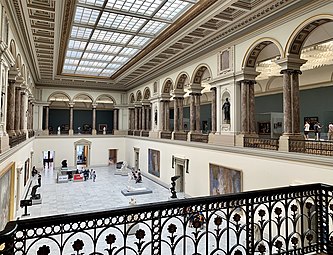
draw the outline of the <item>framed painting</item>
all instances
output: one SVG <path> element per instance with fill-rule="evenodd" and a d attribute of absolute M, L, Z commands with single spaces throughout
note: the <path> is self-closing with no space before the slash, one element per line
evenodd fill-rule
<path fill-rule="evenodd" d="M 3 230 L 6 225 L 8 221 L 12 220 L 14 216 L 14 187 L 15 169 L 15 165 L 13 161 L 11 164 L 10 164 L 4 169 L 0 171 L 0 231 Z"/>
<path fill-rule="evenodd" d="M 148 149 L 148 173 L 149 173 L 157 177 L 160 177 L 160 151 L 151 149 Z"/>
<path fill-rule="evenodd" d="M 24 167 L 24 185 L 25 187 L 27 183 L 30 175 L 30 168 L 29 164 L 30 166 L 29 161 L 31 160 L 27 159 L 25 162 Z"/>
<path fill-rule="evenodd" d="M 216 195 L 232 193 L 237 193 L 242 191 L 242 172 L 238 170 L 228 168 L 223 166 L 210 163 L 209 165 L 210 177 L 210 195 Z"/>
<path fill-rule="evenodd" d="M 266 135 L 271 134 L 271 123 L 269 122 L 258 122 L 258 134 L 261 134 Z"/>

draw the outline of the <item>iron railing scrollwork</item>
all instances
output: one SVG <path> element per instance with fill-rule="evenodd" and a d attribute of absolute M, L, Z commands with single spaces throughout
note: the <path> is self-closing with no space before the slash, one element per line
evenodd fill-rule
<path fill-rule="evenodd" d="M 308 254 L 319 253 L 332 254 L 333 240 L 333 186 L 318 184 L 312 184 L 301 186 L 296 186 L 207 197 L 173 200 L 164 202 L 90 213 L 61 215 L 13 221 L 7 224 L 6 230 L 0 233 L 0 244 L 6 244 L 0 255 L 51 254 L 83 254 L 103 254 L 107 255 L 126 254 L 181 254 L 185 255 L 200 254 L 260 255 L 269 254 Z"/>
<path fill-rule="evenodd" d="M 141 135 L 143 137 L 149 137 L 149 131 L 147 130 L 142 130 Z"/>
<path fill-rule="evenodd" d="M 187 140 L 188 132 L 174 132 L 174 140 L 188 141 Z"/>
<path fill-rule="evenodd" d="M 268 138 L 250 137 L 244 137 L 244 147 L 255 148 L 273 150 L 278 150 L 279 146 L 279 140 L 274 138 Z"/>
<path fill-rule="evenodd" d="M 171 139 L 172 137 L 172 132 L 170 131 L 162 131 L 161 134 L 161 139 Z"/>
<path fill-rule="evenodd" d="M 200 133 L 196 134 L 194 133 L 190 135 L 190 137 L 191 141 L 196 142 L 208 143 L 208 134 L 202 134 Z"/>
<path fill-rule="evenodd" d="M 317 155 L 332 156 L 333 156 L 333 141 L 322 141 L 302 140 L 296 140 L 290 139 L 289 142 L 289 151 L 291 152 L 295 152 L 311 154 Z"/>

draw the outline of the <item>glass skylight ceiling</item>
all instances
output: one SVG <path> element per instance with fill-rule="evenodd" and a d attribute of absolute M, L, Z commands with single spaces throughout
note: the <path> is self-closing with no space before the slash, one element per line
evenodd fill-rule
<path fill-rule="evenodd" d="M 195 4 L 198 0 L 78 0 L 76 6 L 74 19 L 67 48 L 63 69 L 63 73 L 94 76 L 102 76 L 110 77 L 155 38 L 181 15 L 187 10 Z"/>

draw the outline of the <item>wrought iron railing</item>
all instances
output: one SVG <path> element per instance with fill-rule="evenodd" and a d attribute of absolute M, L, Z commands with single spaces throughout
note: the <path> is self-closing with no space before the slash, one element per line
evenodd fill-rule
<path fill-rule="evenodd" d="M 257 148 L 271 150 L 278 150 L 279 148 L 279 139 L 277 138 L 269 138 L 251 137 L 244 137 L 244 147 Z"/>
<path fill-rule="evenodd" d="M 191 141 L 196 142 L 208 143 L 208 134 L 199 134 L 201 133 L 197 134 L 194 133 L 190 135 L 191 139 Z"/>
<path fill-rule="evenodd" d="M 333 141 L 322 141 L 302 140 L 291 140 L 290 138 L 289 143 L 289 151 L 292 152 L 297 152 L 310 154 L 321 155 L 329 156 L 333 156 Z"/>
<path fill-rule="evenodd" d="M 172 137 L 172 132 L 170 131 L 162 131 L 161 134 L 161 138 L 164 139 L 171 139 Z"/>
<path fill-rule="evenodd" d="M 333 254 L 333 187 L 320 184 L 307 185 L 248 192 L 228 195 L 175 200 L 158 203 L 83 214 L 70 214 L 13 221 L 8 223 L 5 230 L 0 233 L 0 255 L 16 255 L 35 254 L 39 255 L 58 254 L 62 255 L 73 254 L 143 254 L 181 254 L 185 255 L 202 254 L 215 254 L 245 255 L 264 254 L 309 254 L 318 253 Z"/>
<path fill-rule="evenodd" d="M 26 139 L 26 134 L 24 133 L 10 137 L 9 138 L 9 145 L 11 148 L 25 141 Z"/>
<path fill-rule="evenodd" d="M 29 130 L 28 133 L 28 138 L 30 138 L 34 136 L 35 136 L 35 131 L 33 130 Z"/>
<path fill-rule="evenodd" d="M 142 130 L 141 135 L 143 137 L 149 137 L 149 130 Z"/>
<path fill-rule="evenodd" d="M 132 130 L 128 130 L 128 135 L 132 135 L 133 136 L 134 135 L 134 131 Z"/>
<path fill-rule="evenodd" d="M 189 133 L 185 132 L 175 132 L 174 135 L 174 140 L 188 141 L 187 140 L 187 134 Z"/>
<path fill-rule="evenodd" d="M 135 130 L 134 132 L 134 136 L 141 136 L 141 130 Z"/>

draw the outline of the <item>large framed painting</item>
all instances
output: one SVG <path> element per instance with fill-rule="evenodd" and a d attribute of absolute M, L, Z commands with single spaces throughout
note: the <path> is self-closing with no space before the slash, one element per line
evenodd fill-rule
<path fill-rule="evenodd" d="M 160 151 L 151 149 L 148 149 L 148 172 L 153 175 L 157 177 L 160 177 Z"/>
<path fill-rule="evenodd" d="M 24 185 L 25 187 L 27 183 L 30 175 L 30 163 L 29 165 L 30 160 L 28 158 L 25 162 L 24 167 Z"/>
<path fill-rule="evenodd" d="M 223 166 L 210 163 L 209 165 L 210 177 L 210 195 L 217 195 L 224 194 L 241 192 L 242 190 L 242 172 L 238 170 L 228 168 Z"/>
<path fill-rule="evenodd" d="M 6 169 L 0 170 L 0 231 L 3 230 L 6 225 L 8 221 L 12 220 L 14 216 L 14 186 L 15 170 L 15 166 L 14 162 L 10 164 L 5 168 Z"/>

